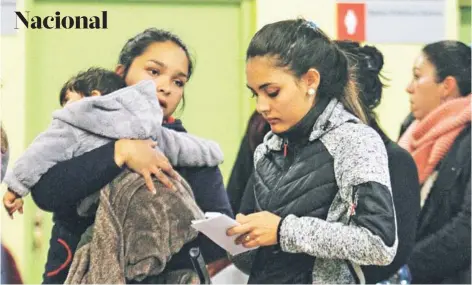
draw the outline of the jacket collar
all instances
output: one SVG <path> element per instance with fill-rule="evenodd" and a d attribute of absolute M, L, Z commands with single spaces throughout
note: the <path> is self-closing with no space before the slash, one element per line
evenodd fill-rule
<path fill-rule="evenodd" d="M 357 123 L 361 121 L 356 117 L 345 110 L 344 106 L 336 98 L 332 98 L 319 116 L 315 116 L 316 111 L 316 107 L 313 108 L 313 114 L 308 113 L 302 120 L 313 117 L 316 121 L 312 126 L 309 133 L 308 141 L 312 142 L 313 141 L 320 138 L 325 134 L 349 121 Z M 263 144 L 270 150 L 275 151 L 279 151 L 283 149 L 284 137 L 271 131 L 268 132 L 264 138 Z M 297 127 L 298 123 L 294 128 L 300 131 L 302 131 L 306 125 L 306 122 L 299 122 L 302 124 Z M 291 130 L 287 131 L 291 133 Z"/>

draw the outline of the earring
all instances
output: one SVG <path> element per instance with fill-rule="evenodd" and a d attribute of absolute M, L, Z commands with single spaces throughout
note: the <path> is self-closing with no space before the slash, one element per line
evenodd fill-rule
<path fill-rule="evenodd" d="M 314 88 L 309 88 L 308 93 L 308 95 L 313 96 L 315 95 L 316 91 Z"/>

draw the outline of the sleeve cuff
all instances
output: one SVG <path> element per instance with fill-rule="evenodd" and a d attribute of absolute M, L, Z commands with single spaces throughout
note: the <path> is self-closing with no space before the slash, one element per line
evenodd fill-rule
<path fill-rule="evenodd" d="M 285 217 L 281 219 L 278 225 L 277 232 L 277 244 L 279 248 L 280 246 L 281 230 L 281 226 L 285 219 Z"/>
<path fill-rule="evenodd" d="M 109 164 L 109 165 L 115 167 L 111 167 L 111 171 L 120 173 L 121 171 L 122 170 L 127 168 L 126 163 L 124 163 L 121 167 L 116 164 L 115 159 L 115 153 L 116 141 L 114 141 L 104 146 L 105 150 L 106 151 L 103 151 L 102 157 L 106 164 L 107 159 Z"/>
<path fill-rule="evenodd" d="M 294 215 L 290 214 L 283 219 L 279 224 L 278 233 L 278 245 L 283 252 L 297 253 L 293 249 L 293 248 L 297 241 L 296 237 L 300 235 L 299 226 L 299 218 Z"/>
<path fill-rule="evenodd" d="M 21 197 L 23 197 L 29 194 L 31 190 L 27 187 L 17 179 L 13 172 L 13 171 L 8 170 L 4 180 L 3 182 L 8 186 L 10 192 L 12 192 Z"/>

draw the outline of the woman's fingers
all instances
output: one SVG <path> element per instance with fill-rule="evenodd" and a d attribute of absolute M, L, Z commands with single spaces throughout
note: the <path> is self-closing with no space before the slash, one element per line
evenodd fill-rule
<path fill-rule="evenodd" d="M 240 223 L 241 225 L 233 227 L 227 230 L 227 235 L 229 236 L 246 234 L 251 231 L 253 230 L 253 225 L 249 222 L 251 221 L 248 217 L 243 214 L 237 214 L 236 217 L 236 221 Z"/>
<path fill-rule="evenodd" d="M 178 179 L 178 175 L 174 170 L 170 164 L 170 163 L 163 162 L 159 161 L 159 162 L 156 166 L 164 172 L 168 174 L 170 176 L 174 178 Z"/>
<path fill-rule="evenodd" d="M 157 161 L 156 166 L 173 178 L 179 181 L 180 181 L 180 177 L 176 171 L 174 170 L 167 157 L 164 156 L 161 152 L 157 151 L 156 150 L 156 155 Z"/>
<path fill-rule="evenodd" d="M 247 223 L 248 224 L 245 224 L 233 227 L 227 230 L 227 235 L 230 236 L 241 234 L 245 234 L 249 232 L 253 229 L 253 226 L 251 224 Z"/>
<path fill-rule="evenodd" d="M 250 241 L 244 241 L 243 244 L 244 247 L 249 248 L 255 247 L 259 246 L 259 242 L 257 236 L 256 238 L 252 238 L 248 240 Z"/>
<path fill-rule="evenodd" d="M 122 159 L 128 168 L 142 175 L 145 180 L 146 186 L 151 192 L 156 193 L 156 189 L 152 180 L 152 176 L 156 176 L 158 180 L 171 189 L 175 189 L 175 186 L 166 174 L 172 177 L 180 177 L 173 169 L 169 161 L 156 147 L 157 143 L 151 140 L 118 140 L 119 144 L 115 146 L 117 152 L 116 157 L 117 164 L 118 166 Z"/>
<path fill-rule="evenodd" d="M 255 231 L 251 231 L 253 232 L 249 232 L 238 237 L 235 241 L 235 242 L 237 245 L 241 244 L 245 247 L 250 248 L 255 247 L 260 245 L 259 242 L 259 236 L 255 234 Z"/>
<path fill-rule="evenodd" d="M 165 172 L 173 178 L 178 181 L 181 181 L 181 177 L 170 165 L 170 169 L 166 171 Z"/>
<path fill-rule="evenodd" d="M 250 221 L 249 217 L 243 214 L 239 213 L 236 216 L 236 221 L 240 223 L 240 224 L 244 224 Z"/>
<path fill-rule="evenodd" d="M 145 171 L 144 171 L 141 173 L 145 181 L 145 183 L 148 189 L 154 194 L 156 194 L 157 191 L 156 190 L 154 184 L 152 180 L 152 178 L 149 172 Z"/>
<path fill-rule="evenodd" d="M 151 173 L 163 184 L 167 187 L 173 190 L 176 190 L 176 187 L 168 177 L 167 175 L 163 173 L 163 171 L 158 167 L 154 166 L 152 167 L 151 168 Z"/>
<path fill-rule="evenodd" d="M 245 244 L 243 243 L 247 242 L 251 240 L 251 233 L 249 232 L 245 234 L 243 234 L 239 236 L 235 239 L 235 244 L 239 245 L 240 244 Z"/>

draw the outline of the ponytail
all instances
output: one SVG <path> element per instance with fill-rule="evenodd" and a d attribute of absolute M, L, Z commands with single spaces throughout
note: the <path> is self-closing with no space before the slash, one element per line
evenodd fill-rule
<path fill-rule="evenodd" d="M 353 75 L 350 75 L 350 78 L 347 83 L 344 90 L 344 96 L 341 96 L 340 100 L 344 107 L 351 113 L 361 120 L 363 123 L 368 124 L 368 120 L 365 112 L 359 97 L 359 90 L 356 83 L 356 80 Z"/>

